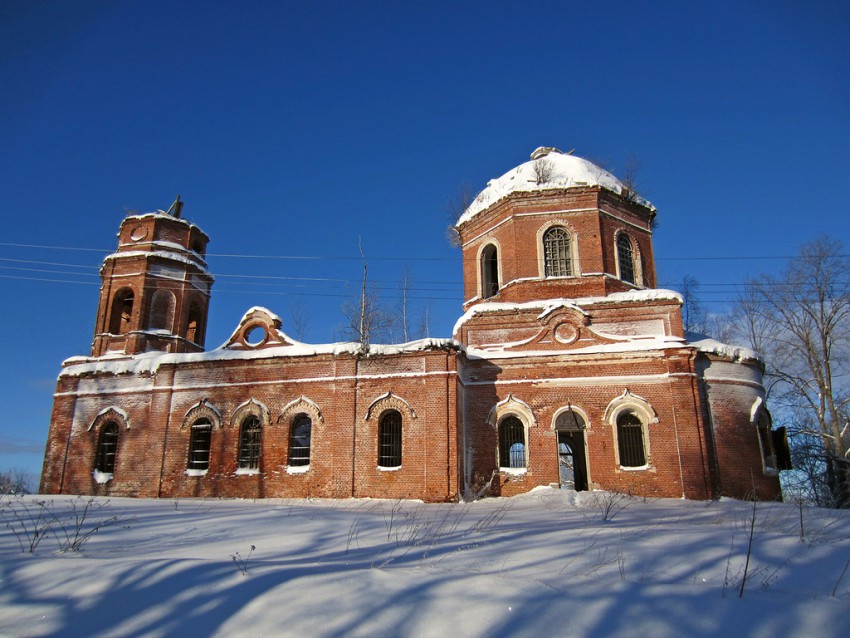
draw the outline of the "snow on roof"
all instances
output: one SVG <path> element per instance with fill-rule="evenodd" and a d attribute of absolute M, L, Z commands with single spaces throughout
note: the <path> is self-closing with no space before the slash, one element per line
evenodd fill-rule
<path fill-rule="evenodd" d="M 439 349 L 457 348 L 457 344 L 451 339 L 426 338 L 405 343 L 388 345 L 372 344 L 363 349 L 358 342 L 344 342 L 325 344 L 304 344 L 300 343 L 245 350 L 235 350 L 222 347 L 207 352 L 193 353 L 176 353 L 148 352 L 130 356 L 126 355 L 107 355 L 98 358 L 84 357 L 73 357 L 66 360 L 60 377 L 79 376 L 86 374 L 129 374 L 142 375 L 155 373 L 161 365 L 170 364 L 193 363 L 208 361 L 265 359 L 280 357 L 306 357 L 323 354 L 334 355 L 345 355 L 384 356 Z"/>
<path fill-rule="evenodd" d="M 519 303 L 497 302 L 485 302 L 476 304 L 467 310 L 458 320 L 453 329 L 453 334 L 457 334 L 460 327 L 475 315 L 503 312 L 530 310 L 541 310 L 539 319 L 559 308 L 581 309 L 587 306 L 607 304 L 630 303 L 643 303 L 649 301 L 675 301 L 679 303 L 683 302 L 682 295 L 672 290 L 662 289 L 641 290 L 612 293 L 606 296 L 589 297 L 570 299 L 559 299 L 537 300 Z"/>
<path fill-rule="evenodd" d="M 704 335 L 696 333 L 686 333 L 687 344 L 696 348 L 701 352 L 708 354 L 713 354 L 736 361 L 762 361 L 755 351 L 747 347 L 730 345 L 721 342 Z"/>
<path fill-rule="evenodd" d="M 457 226 L 469 221 L 479 213 L 513 192 L 529 192 L 571 187 L 600 186 L 621 195 L 626 188 L 623 183 L 612 174 L 589 161 L 560 151 L 550 147 L 540 147 L 531 154 L 531 160 L 520 165 L 496 179 L 490 180 L 487 186 L 475 199 L 458 220 Z M 653 204 L 642 198 L 634 196 L 636 202 L 654 210 Z"/>
<path fill-rule="evenodd" d="M 144 213 L 132 214 L 127 215 L 122 223 L 122 224 L 128 220 L 139 220 L 149 218 L 167 219 L 171 221 L 180 223 L 191 228 L 195 228 L 206 236 L 206 233 L 195 224 L 184 218 L 174 216 L 161 210 L 157 210 L 157 211 Z"/>
<path fill-rule="evenodd" d="M 195 253 L 187 251 L 182 253 L 170 251 L 119 251 L 106 255 L 104 261 L 127 258 L 130 257 L 161 258 L 179 262 L 196 268 L 209 275 L 204 261 L 195 255 Z"/>

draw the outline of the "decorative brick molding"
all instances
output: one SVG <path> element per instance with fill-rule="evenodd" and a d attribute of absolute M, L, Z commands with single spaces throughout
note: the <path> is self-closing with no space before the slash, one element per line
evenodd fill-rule
<path fill-rule="evenodd" d="M 119 424 L 119 428 L 130 429 L 130 421 L 126 412 L 118 407 L 112 406 L 101 411 L 94 419 L 87 429 L 87 431 L 92 431 L 97 432 L 106 423 L 113 421 Z"/>
<path fill-rule="evenodd" d="M 280 415 L 275 422 L 278 424 L 288 424 L 296 416 L 303 413 L 309 415 L 313 424 L 323 424 L 324 420 L 319 406 L 313 401 L 301 394 L 299 398 L 292 401 L 284 407 Z"/>
<path fill-rule="evenodd" d="M 231 426 L 238 428 L 242 421 L 249 416 L 253 416 L 257 417 L 263 427 L 268 426 L 270 421 L 268 408 L 263 404 L 252 398 L 237 407 L 234 411 L 231 421 Z"/>
<path fill-rule="evenodd" d="M 205 398 L 193 406 L 187 411 L 181 424 L 181 429 L 189 427 L 194 423 L 200 419 L 207 419 L 212 425 L 213 429 L 221 429 L 221 415 L 217 409 Z"/>
<path fill-rule="evenodd" d="M 616 427 L 617 417 L 625 410 L 633 410 L 641 417 L 645 425 L 651 423 L 658 423 L 659 419 L 657 414 L 649 402 L 644 398 L 638 395 L 632 394 L 630 390 L 625 389 L 623 394 L 611 401 L 608 405 L 605 411 L 604 418 L 605 422 Z"/>
<path fill-rule="evenodd" d="M 407 401 L 395 395 L 392 392 L 388 392 L 373 401 L 367 409 L 364 420 L 368 421 L 374 415 L 379 415 L 388 410 L 393 409 L 410 419 L 416 419 L 416 413 Z"/>
<path fill-rule="evenodd" d="M 532 410 L 528 404 L 521 400 L 517 399 L 510 393 L 506 398 L 499 402 L 491 408 L 487 418 L 487 423 L 495 429 L 502 418 L 510 413 L 520 417 L 527 429 L 537 427 L 537 422 Z"/>

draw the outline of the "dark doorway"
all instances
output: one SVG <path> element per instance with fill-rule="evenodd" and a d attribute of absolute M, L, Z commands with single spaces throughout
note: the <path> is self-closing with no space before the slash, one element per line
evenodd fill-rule
<path fill-rule="evenodd" d="M 561 489 L 573 489 L 577 491 L 586 491 L 588 487 L 587 472 L 584 441 L 584 433 L 581 429 L 576 431 L 557 431 L 557 437 L 559 464 L 559 480 Z"/>

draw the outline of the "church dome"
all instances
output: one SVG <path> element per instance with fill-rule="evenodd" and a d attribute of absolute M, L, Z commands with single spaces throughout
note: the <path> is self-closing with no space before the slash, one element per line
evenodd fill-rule
<path fill-rule="evenodd" d="M 486 188 L 479 194 L 458 220 L 457 225 L 465 223 L 481 212 L 513 192 L 528 192 L 588 186 L 600 186 L 618 194 L 624 194 L 628 190 L 624 184 L 612 174 L 587 160 L 561 151 L 552 147 L 538 147 L 531 155 L 531 159 L 504 174 L 500 177 L 489 181 Z M 647 201 L 631 193 L 632 200 L 650 208 L 655 208 Z"/>

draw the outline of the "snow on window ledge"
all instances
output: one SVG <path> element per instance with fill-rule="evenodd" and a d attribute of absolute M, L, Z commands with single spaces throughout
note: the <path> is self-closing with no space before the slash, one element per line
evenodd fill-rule
<path fill-rule="evenodd" d="M 235 475 L 256 475 L 260 474 L 259 468 L 237 468 Z"/>
<path fill-rule="evenodd" d="M 113 479 L 113 473 L 103 472 L 99 470 L 95 469 L 92 475 L 95 481 L 99 484 L 105 484 L 109 481 Z"/>
<path fill-rule="evenodd" d="M 398 466 L 391 467 L 383 466 L 377 466 L 377 471 L 385 472 L 389 472 L 396 471 L 400 470 L 403 467 L 400 465 Z"/>
<path fill-rule="evenodd" d="M 527 468 L 523 467 L 524 468 L 500 467 L 499 470 L 500 472 L 505 474 L 518 476 L 521 475 L 525 475 L 527 472 Z"/>
<path fill-rule="evenodd" d="M 620 470 L 627 471 L 639 471 L 648 470 L 652 467 L 648 464 L 646 464 L 639 466 L 620 466 Z"/>
<path fill-rule="evenodd" d="M 307 473 L 312 467 L 308 464 L 309 465 L 294 466 L 290 466 L 292 465 L 286 467 L 286 473 L 290 475 L 294 475 Z"/>
<path fill-rule="evenodd" d="M 195 477 L 201 477 L 207 475 L 208 471 L 207 469 L 186 469 L 185 474 L 186 476 Z"/>

